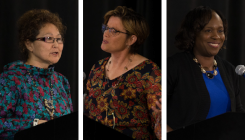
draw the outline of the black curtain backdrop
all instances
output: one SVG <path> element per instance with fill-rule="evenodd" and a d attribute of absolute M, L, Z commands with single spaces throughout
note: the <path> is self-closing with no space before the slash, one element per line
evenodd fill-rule
<path fill-rule="evenodd" d="M 213 9 L 220 11 L 224 15 L 228 21 L 228 32 L 227 41 L 225 41 L 225 46 L 226 44 L 227 49 L 220 51 L 218 55 L 231 63 L 236 67 L 237 65 L 241 64 L 245 65 L 245 25 L 245 0 L 235 0 L 237 1 L 231 0 L 168 0 L 167 3 L 167 56 L 170 56 L 180 51 L 174 46 L 174 39 L 177 32 L 180 27 L 182 21 L 187 13 L 191 10 L 198 6 L 208 6 Z M 240 80 L 240 84 L 241 98 L 243 106 L 245 107 L 245 80 L 241 75 Z"/>
<path fill-rule="evenodd" d="M 152 1 L 148 0 L 92 0 L 83 1 L 83 70 L 88 77 L 90 70 L 95 63 L 100 60 L 111 55 L 101 50 L 101 46 L 103 35 L 101 30 L 101 26 L 104 20 L 105 13 L 116 8 L 118 6 L 125 6 L 132 9 L 137 12 L 141 14 L 147 21 L 149 25 L 150 29 L 150 35 L 141 47 L 138 53 L 146 57 L 154 62 L 161 68 L 161 0 L 156 0 Z M 87 78 L 84 81 L 84 85 L 86 84 Z"/>
<path fill-rule="evenodd" d="M 0 3 L 0 73 L 2 73 L 4 65 L 9 63 L 20 59 L 20 54 L 18 46 L 18 38 L 17 25 L 17 21 L 20 17 L 22 15 L 29 10 L 36 9 L 46 9 L 54 13 L 58 13 L 62 20 L 63 24 L 67 27 L 67 31 L 65 35 L 65 40 L 64 47 L 61 59 L 55 66 L 55 71 L 56 71 L 64 75 L 69 81 L 71 89 L 71 94 L 74 108 L 74 112 L 78 110 L 78 0 L 18 0 L 1 0 Z"/>
<path fill-rule="evenodd" d="M 86 77 L 88 77 L 90 71 L 93 65 L 98 61 L 110 55 L 110 54 L 105 52 L 101 50 L 101 46 L 103 35 L 101 30 L 101 26 L 104 20 L 105 13 L 116 8 L 118 6 L 125 6 L 132 9 L 137 12 L 144 16 L 149 25 L 150 29 L 150 35 L 141 47 L 138 53 L 146 57 L 154 62 L 161 68 L 161 1 L 159 0 L 100 0 L 84 0 L 83 3 L 83 62 L 83 70 L 86 74 Z M 85 124 L 83 127 L 84 132 L 83 133 L 88 135 L 84 135 L 84 139 L 93 139 L 94 132 L 92 128 L 97 126 L 94 124 Z M 85 87 L 87 80 L 87 78 L 83 82 L 84 88 L 84 92 L 87 92 Z"/>

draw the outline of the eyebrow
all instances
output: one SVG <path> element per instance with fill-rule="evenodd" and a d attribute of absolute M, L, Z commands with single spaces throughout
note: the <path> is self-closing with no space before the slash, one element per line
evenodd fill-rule
<path fill-rule="evenodd" d="M 117 31 L 118 31 L 120 30 L 113 28 L 115 27 L 110 27 L 107 25 L 106 25 L 108 28 L 113 29 Z"/>
<path fill-rule="evenodd" d="M 45 33 L 47 34 L 43 34 L 46 35 L 54 35 L 51 33 Z M 57 34 L 57 36 L 60 36 L 62 34 Z"/>
<path fill-rule="evenodd" d="M 224 26 L 218 26 L 218 28 L 224 28 Z M 213 27 L 204 27 L 207 28 L 215 28 Z"/>

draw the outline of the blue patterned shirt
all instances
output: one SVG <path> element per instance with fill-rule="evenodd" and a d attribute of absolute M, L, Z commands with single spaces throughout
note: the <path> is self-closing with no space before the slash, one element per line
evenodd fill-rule
<path fill-rule="evenodd" d="M 54 71 L 54 67 L 50 66 L 48 69 L 44 69 L 25 64 L 23 61 L 17 61 L 4 66 L 4 72 L 0 76 L 0 139 L 6 138 L 9 139 L 13 139 L 15 133 L 19 132 L 18 131 L 32 127 L 33 121 L 36 118 L 42 120 L 50 120 L 50 115 L 46 109 L 44 103 L 44 99 L 51 100 L 51 89 L 53 89 L 53 95 L 54 119 L 63 115 L 70 114 L 73 110 L 70 91 L 70 86 L 67 79 L 61 74 Z M 52 88 L 50 87 L 52 82 Z"/>

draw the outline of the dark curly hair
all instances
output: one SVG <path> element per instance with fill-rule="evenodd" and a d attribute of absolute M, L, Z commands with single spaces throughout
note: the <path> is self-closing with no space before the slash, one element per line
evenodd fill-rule
<path fill-rule="evenodd" d="M 195 39 L 197 34 L 198 33 L 208 24 L 212 17 L 212 13 L 213 11 L 217 13 L 219 15 L 223 22 L 224 32 L 226 38 L 227 36 L 227 30 L 228 24 L 227 26 L 227 21 L 222 14 L 218 11 L 212 9 L 206 6 L 200 6 L 190 11 L 185 17 L 181 25 L 181 27 L 177 34 L 175 38 L 175 43 L 176 47 L 180 49 L 180 50 L 191 51 L 193 50 L 194 44 Z M 225 46 L 224 45 L 220 48 L 225 49 Z"/>
<path fill-rule="evenodd" d="M 104 16 L 104 24 L 106 25 L 108 22 L 110 17 L 113 16 L 119 17 L 122 21 L 122 23 L 126 31 L 129 35 L 128 37 L 130 37 L 130 35 L 134 35 L 137 36 L 137 41 L 132 45 L 131 45 L 129 53 L 137 53 L 138 49 L 139 49 L 141 44 L 143 44 L 143 43 L 149 35 L 149 26 L 146 21 L 141 15 L 137 13 L 133 10 L 124 6 L 119 6 L 112 10 L 107 12 Z"/>
<path fill-rule="evenodd" d="M 35 9 L 33 10 L 28 11 L 21 16 L 18 21 L 19 45 L 21 54 L 24 61 L 28 61 L 27 60 L 29 56 L 29 50 L 26 48 L 25 43 L 28 40 L 32 41 L 31 42 L 35 41 L 40 29 L 46 25 L 44 24 L 50 23 L 54 24 L 58 29 L 63 38 L 66 30 L 66 26 L 63 25 L 61 21 L 62 21 L 58 14 L 54 13 L 51 13 L 50 11 L 43 9 Z"/>

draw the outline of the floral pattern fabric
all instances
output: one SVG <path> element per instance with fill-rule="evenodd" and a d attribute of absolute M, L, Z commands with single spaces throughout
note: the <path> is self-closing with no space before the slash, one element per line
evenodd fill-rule
<path fill-rule="evenodd" d="M 156 121 L 158 117 L 155 113 L 151 108 L 152 106 L 156 106 L 155 102 L 161 98 L 161 72 L 157 65 L 150 60 L 147 60 L 141 63 L 132 69 L 123 74 L 121 78 L 119 77 L 112 80 L 106 80 L 104 73 L 105 66 L 109 59 L 109 57 L 99 61 L 99 62 L 92 67 L 88 80 L 87 85 L 87 89 L 89 93 L 85 100 L 85 114 L 89 114 L 89 118 L 99 122 L 110 127 L 115 127 L 114 129 L 131 137 L 135 139 L 155 139 L 155 133 L 161 132 L 161 120 L 156 125 Z"/>
<path fill-rule="evenodd" d="M 52 85 L 53 92 L 54 118 L 71 113 L 73 110 L 70 91 L 70 87 L 67 79 L 62 75 L 54 71 L 54 67 L 52 66 L 47 69 L 44 69 L 24 64 L 23 61 L 17 61 L 4 66 L 4 72 L 0 76 L 0 139 L 13 139 L 15 133 L 21 130 L 29 128 L 33 126 L 33 120 L 36 118 L 42 120 L 50 120 L 50 116 L 44 105 L 44 99 L 51 100 L 51 83 Z"/>

